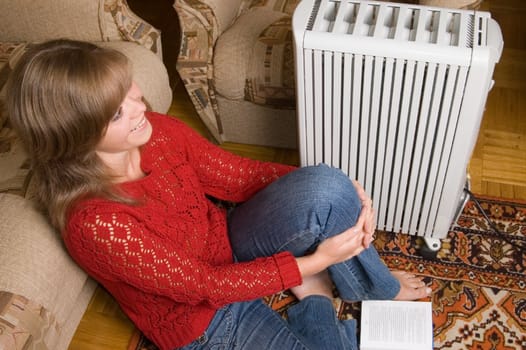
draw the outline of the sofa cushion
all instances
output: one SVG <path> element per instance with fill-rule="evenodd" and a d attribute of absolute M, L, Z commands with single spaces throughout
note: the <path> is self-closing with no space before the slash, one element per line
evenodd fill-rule
<path fill-rule="evenodd" d="M 201 6 L 204 4 L 210 8 L 213 13 L 213 17 L 216 22 L 215 25 L 217 25 L 218 35 L 219 35 L 235 21 L 236 17 L 238 17 L 245 9 L 249 7 L 251 0 L 187 0 L 185 1 L 193 7 L 197 6 Z"/>
<path fill-rule="evenodd" d="M 52 38 L 60 38 L 66 36 L 81 40 L 102 40 L 99 16 L 102 0 L 64 1 L 34 0 L 0 0 L 0 22 L 2 26 L 0 41 L 40 41 Z"/>
<path fill-rule="evenodd" d="M 217 41 L 214 59 L 214 81 L 215 87 L 218 93 L 227 98 L 234 99 L 243 99 L 245 94 L 245 80 L 246 80 L 255 45 L 259 37 L 264 30 L 273 23 L 284 16 L 284 14 L 264 8 L 256 8 L 248 11 L 239 17 L 232 27 L 229 28 Z"/>
<path fill-rule="evenodd" d="M 254 45 L 245 82 L 245 100 L 261 105 L 271 106 L 277 108 L 295 108 L 295 89 L 294 56 L 291 25 L 291 17 L 286 17 L 276 21 L 266 28 L 258 38 Z"/>
<path fill-rule="evenodd" d="M 291 22 L 293 12 L 299 1 L 295 0 L 280 1 L 270 0 L 255 1 L 251 9 L 240 16 L 234 24 L 218 39 L 214 61 L 214 81 L 217 92 L 224 97 L 232 99 L 243 99 L 257 104 L 279 108 L 295 108 L 295 84 Z"/>
<path fill-rule="evenodd" d="M 134 80 L 141 89 L 144 95 L 144 99 L 151 109 L 157 112 L 166 113 L 170 107 L 172 99 L 172 92 L 169 83 L 167 72 L 162 60 L 151 51 L 133 42 L 125 41 L 116 41 L 112 42 L 96 42 L 96 44 L 102 47 L 106 47 L 120 51 L 128 57 L 132 63 Z"/>

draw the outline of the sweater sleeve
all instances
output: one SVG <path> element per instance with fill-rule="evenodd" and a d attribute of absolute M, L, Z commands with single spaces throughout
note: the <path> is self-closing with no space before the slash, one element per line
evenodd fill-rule
<path fill-rule="evenodd" d="M 195 171 L 205 192 L 219 199 L 239 202 L 247 200 L 255 193 L 280 177 L 297 168 L 296 167 L 277 163 L 255 160 L 233 154 L 213 144 L 180 121 L 169 117 L 165 123 L 172 124 L 170 128 L 162 128 L 173 134 L 171 139 L 178 140 L 178 148 L 185 150 L 187 159 Z"/>
<path fill-rule="evenodd" d="M 97 213 L 88 207 L 73 214 L 70 218 L 67 232 L 64 236 L 64 241 L 73 259 L 99 282 L 119 283 L 123 282 L 145 292 L 165 296 L 179 302 L 192 304 L 205 303 L 218 307 L 232 302 L 249 300 L 271 294 L 301 284 L 301 277 L 295 259 L 290 253 L 286 252 L 244 263 L 224 263 L 216 266 L 190 255 L 186 242 L 179 242 L 175 245 L 174 240 L 162 238 L 151 232 L 130 214 L 97 208 Z"/>

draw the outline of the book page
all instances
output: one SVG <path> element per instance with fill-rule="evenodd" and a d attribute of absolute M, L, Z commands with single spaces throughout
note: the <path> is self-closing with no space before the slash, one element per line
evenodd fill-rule
<path fill-rule="evenodd" d="M 397 349 L 410 350 L 432 350 L 433 344 L 432 308 L 430 302 L 380 301 L 363 301 L 362 306 L 361 327 L 360 338 L 361 350 L 381 350 L 386 349 L 393 350 Z"/>

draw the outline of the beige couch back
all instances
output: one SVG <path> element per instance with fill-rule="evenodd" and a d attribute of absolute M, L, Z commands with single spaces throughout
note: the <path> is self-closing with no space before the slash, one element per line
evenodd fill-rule
<path fill-rule="evenodd" d="M 0 41 L 39 41 L 65 37 L 73 39 L 91 41 L 120 40 L 119 32 L 108 9 L 119 0 L 0 0 Z"/>

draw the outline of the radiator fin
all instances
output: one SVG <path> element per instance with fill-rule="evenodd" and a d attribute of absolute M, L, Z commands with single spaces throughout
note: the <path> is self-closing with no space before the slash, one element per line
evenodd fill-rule
<path fill-rule="evenodd" d="M 305 85 L 306 101 L 311 101 L 305 121 L 307 138 L 313 140 L 306 149 L 307 164 L 327 163 L 343 169 L 351 178 L 355 178 L 367 188 L 377 206 L 379 226 L 389 230 L 414 233 L 432 228 L 435 223 L 427 218 L 434 218 L 444 183 L 468 70 L 462 67 L 388 58 L 311 50 L 304 55 L 307 68 L 312 70 L 312 79 Z"/>

